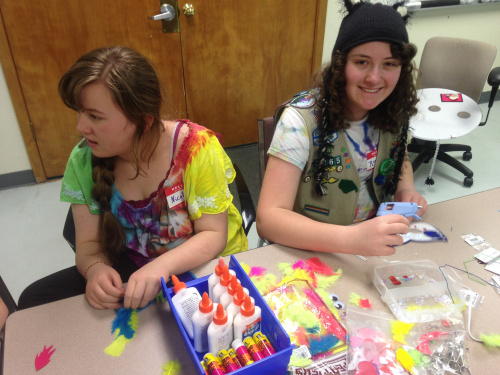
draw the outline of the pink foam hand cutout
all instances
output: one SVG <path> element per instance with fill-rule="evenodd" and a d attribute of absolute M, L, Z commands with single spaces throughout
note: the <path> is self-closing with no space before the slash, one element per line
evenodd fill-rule
<path fill-rule="evenodd" d="M 44 349 L 40 353 L 36 355 L 35 362 L 35 367 L 37 371 L 41 369 L 47 365 L 50 361 L 50 359 L 52 355 L 55 351 L 56 349 L 51 350 L 53 346 L 52 344 L 48 349 L 44 344 Z"/>

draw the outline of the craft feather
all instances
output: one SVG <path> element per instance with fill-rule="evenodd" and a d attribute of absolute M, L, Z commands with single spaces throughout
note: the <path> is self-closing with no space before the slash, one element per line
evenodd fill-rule
<path fill-rule="evenodd" d="M 289 275 L 293 273 L 293 270 L 291 264 L 287 263 L 279 263 L 277 267 L 284 275 Z"/>
<path fill-rule="evenodd" d="M 263 276 L 266 269 L 262 267 L 252 267 L 249 273 L 248 274 L 249 277 L 256 276 Z"/>
<path fill-rule="evenodd" d="M 335 275 L 335 274 L 331 268 L 320 260 L 318 257 L 311 257 L 313 258 L 306 259 L 306 262 L 312 271 L 319 274 L 326 275 Z"/>
<path fill-rule="evenodd" d="M 312 312 L 304 307 L 303 305 L 299 304 L 290 304 L 287 309 L 282 311 L 282 320 L 289 319 L 292 321 L 296 322 L 301 326 L 305 328 L 311 328 L 317 326 L 319 323 L 317 316 Z"/>
<path fill-rule="evenodd" d="M 351 292 L 349 296 L 349 302 L 359 307 L 367 308 L 371 308 L 372 306 L 368 299 L 364 299 L 359 295 L 357 293 Z"/>
<path fill-rule="evenodd" d="M 180 362 L 177 360 L 173 360 L 166 363 L 162 366 L 163 371 L 162 375 L 176 375 L 180 374 L 182 370 L 182 366 Z"/>
<path fill-rule="evenodd" d="M 277 279 L 276 275 L 272 274 L 266 274 L 266 275 L 259 277 L 251 277 L 251 279 L 253 283 L 261 295 L 265 295 L 266 294 L 275 288 Z"/>
<path fill-rule="evenodd" d="M 397 349 L 396 356 L 397 361 L 402 365 L 404 369 L 412 374 L 413 374 L 414 362 L 411 356 L 401 347 Z"/>
<path fill-rule="evenodd" d="M 481 333 L 480 338 L 487 347 L 495 347 L 500 348 L 500 335 L 496 334 L 488 335 L 482 334 Z"/>
<path fill-rule="evenodd" d="M 342 270 L 338 269 L 336 274 L 330 276 L 320 275 L 322 274 L 316 275 L 317 285 L 318 288 L 323 288 L 327 289 L 333 286 L 338 280 L 342 274 Z"/>
<path fill-rule="evenodd" d="M 310 354 L 313 356 L 319 353 L 321 353 L 332 349 L 339 341 L 339 339 L 333 335 L 325 335 L 327 336 L 315 338 L 317 337 L 312 337 L 310 341 L 309 348 Z"/>
<path fill-rule="evenodd" d="M 116 311 L 116 316 L 112 323 L 112 332 L 115 336 L 114 341 L 104 350 L 106 354 L 116 357 L 121 355 L 126 345 L 135 335 L 138 324 L 138 319 L 137 310 L 133 309 L 127 309 L 123 307 Z"/>
<path fill-rule="evenodd" d="M 127 343 L 132 340 L 126 338 L 122 335 L 118 335 L 115 339 L 108 347 L 104 349 L 104 352 L 109 355 L 115 357 L 119 357 L 123 352 Z"/>
<path fill-rule="evenodd" d="M 133 319 L 135 319 L 135 326 L 137 323 L 137 315 L 133 313 L 135 312 L 134 309 L 126 308 L 121 307 L 117 312 L 116 316 L 112 323 L 112 328 L 111 332 L 114 333 L 119 329 L 119 335 L 125 336 L 125 338 L 130 339 L 134 336 L 135 332 L 135 328 L 133 326 Z"/>
<path fill-rule="evenodd" d="M 301 269 L 308 270 L 311 268 L 301 259 L 300 259 L 292 265 L 292 269 L 294 270 Z"/>
<path fill-rule="evenodd" d="M 241 262 L 240 265 L 246 274 L 248 275 L 251 270 L 250 266 L 245 263 Z"/>
<path fill-rule="evenodd" d="M 313 274 L 302 269 L 298 269 L 293 272 L 294 273 L 289 275 L 285 275 L 282 279 L 276 286 L 279 286 L 287 284 L 292 281 L 296 279 L 304 280 L 309 282 L 314 287 L 318 286 L 317 285 L 317 284 L 314 274 Z"/>

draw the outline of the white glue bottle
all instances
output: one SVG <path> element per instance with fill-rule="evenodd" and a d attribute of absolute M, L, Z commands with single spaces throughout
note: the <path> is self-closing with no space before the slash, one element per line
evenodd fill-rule
<path fill-rule="evenodd" d="M 214 274 L 213 272 L 208 279 L 208 290 L 210 299 L 213 301 L 213 289 L 216 284 L 220 282 L 220 277 L 226 268 L 227 269 L 229 268 L 228 267 L 224 262 L 223 258 L 221 256 L 218 260 L 218 264 L 215 268 Z M 231 274 L 235 275 L 235 271 L 233 270 L 228 270 Z"/>
<path fill-rule="evenodd" d="M 220 298 L 219 304 L 220 303 L 223 305 L 224 309 L 227 309 L 228 305 L 233 301 L 233 297 L 237 290 L 239 285 L 241 285 L 240 282 L 235 275 L 232 275 L 231 280 L 228 286 L 226 291 L 224 291 Z M 243 287 L 244 292 L 248 294 L 250 294 L 249 293 L 248 289 Z"/>
<path fill-rule="evenodd" d="M 233 296 L 233 300 L 228 306 L 226 310 L 229 313 L 234 317 L 240 312 L 240 307 L 243 302 L 248 295 L 249 294 L 244 291 L 244 289 L 240 284 L 237 288 L 237 290 Z M 252 302 L 255 303 L 255 301 L 252 296 L 251 298 L 250 296 Z"/>
<path fill-rule="evenodd" d="M 232 276 L 233 276 L 229 271 L 229 269 L 225 269 L 220 277 L 219 283 L 216 284 L 213 289 L 213 297 L 212 299 L 214 303 L 220 303 L 220 298 L 222 294 L 226 291 Z"/>
<path fill-rule="evenodd" d="M 171 278 L 174 285 L 173 290 L 175 294 L 172 298 L 172 302 L 177 313 L 189 337 L 193 340 L 193 329 L 192 316 L 199 307 L 199 303 L 202 299 L 197 289 L 193 287 L 186 288 L 185 283 L 179 281 L 175 275 L 172 275 Z"/>
<path fill-rule="evenodd" d="M 228 350 L 231 346 L 233 339 L 233 324 L 232 326 L 233 317 L 229 314 L 223 309 L 222 305 L 218 304 L 215 312 L 213 315 L 213 320 L 210 324 L 207 331 L 209 352 L 215 355 L 217 355 L 221 349 Z"/>
<path fill-rule="evenodd" d="M 234 330 L 234 339 L 239 339 L 243 340 L 247 337 L 253 337 L 253 335 L 261 330 L 261 311 L 260 307 L 255 305 L 251 300 L 248 295 L 243 302 L 240 307 L 240 312 L 235 316 L 233 324 Z"/>
<path fill-rule="evenodd" d="M 204 292 L 202 298 L 202 299 L 199 303 L 199 309 L 195 311 L 192 317 L 193 325 L 193 333 L 194 347 L 197 352 L 202 353 L 206 353 L 208 350 L 208 338 L 207 331 L 210 324 L 213 320 L 213 315 L 215 311 L 216 307 L 213 303 L 206 292 Z"/>

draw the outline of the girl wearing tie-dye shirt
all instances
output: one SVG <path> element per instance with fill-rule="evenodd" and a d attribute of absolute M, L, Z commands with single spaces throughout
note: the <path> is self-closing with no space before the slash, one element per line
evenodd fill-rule
<path fill-rule="evenodd" d="M 142 55 L 128 48 L 113 47 L 95 50 L 83 56 L 64 74 L 59 83 L 59 92 L 64 104 L 78 113 L 77 130 L 84 138 L 71 153 L 62 183 L 61 200 L 71 203 L 76 228 L 76 266 L 42 280 L 24 292 L 20 299 L 21 308 L 33 305 L 33 296 L 46 286 L 50 285 L 46 293 L 60 295 L 48 297 L 45 302 L 85 292 L 89 304 L 95 308 L 140 308 L 146 306 L 160 292 L 160 280 L 193 269 L 214 258 L 246 250 L 248 245 L 242 226 L 242 219 L 234 205 L 228 185 L 236 177 L 233 165 L 213 132 L 187 120 L 168 121 L 161 118 L 160 111 L 162 100 L 159 82 L 154 69 Z M 56 284 L 62 284 L 58 293 Z M 69 284 L 73 290 L 66 291 Z"/>

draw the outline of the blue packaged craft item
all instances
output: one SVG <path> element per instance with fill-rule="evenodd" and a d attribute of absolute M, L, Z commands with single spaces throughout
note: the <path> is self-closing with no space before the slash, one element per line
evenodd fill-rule
<path fill-rule="evenodd" d="M 281 324 L 260 294 L 248 276 L 232 254 L 229 264 L 229 268 L 235 271 L 237 277 L 243 286 L 249 290 L 249 294 L 255 299 L 255 305 L 260 307 L 262 319 L 261 328 L 263 334 L 267 337 L 276 353 L 230 373 L 237 375 L 249 375 L 256 374 L 263 375 L 286 374 L 287 369 L 294 346 L 291 343 L 289 336 Z M 172 298 L 175 294 L 172 288 L 168 288 L 162 277 L 162 290 L 165 297 L 170 304 L 170 308 L 192 361 L 198 375 L 205 375 L 205 370 L 201 367 L 201 362 L 205 353 L 197 353 L 194 348 L 194 342 L 188 336 L 172 303 Z M 186 282 L 186 287 L 194 287 L 198 289 L 199 293 L 208 292 L 208 281 L 209 275 L 205 277 Z"/>

